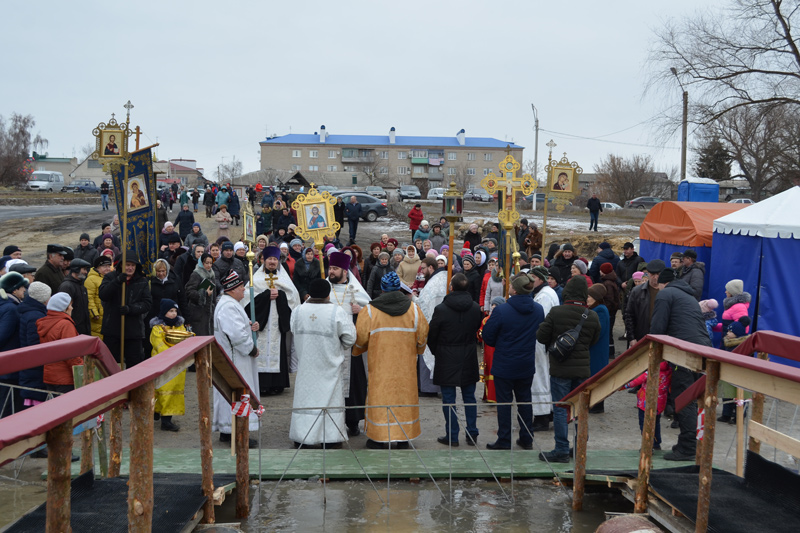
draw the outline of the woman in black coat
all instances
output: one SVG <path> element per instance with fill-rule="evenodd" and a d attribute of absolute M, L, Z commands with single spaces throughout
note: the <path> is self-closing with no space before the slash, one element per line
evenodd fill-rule
<path fill-rule="evenodd" d="M 314 248 L 308 247 L 303 250 L 301 258 L 295 260 L 293 282 L 299 293 L 301 302 L 305 301 L 308 295 L 311 282 L 316 279 L 321 277 L 319 260 L 314 257 Z"/>
<path fill-rule="evenodd" d="M 451 281 L 452 292 L 446 296 L 441 304 L 436 307 L 429 326 L 428 346 L 435 358 L 434 384 L 441 386 L 446 435 L 437 441 L 446 445 L 457 445 L 459 428 L 455 408 L 446 404 L 456 404 L 456 387 L 460 387 L 463 401 L 465 405 L 467 444 L 475 445 L 478 435 L 476 423 L 477 413 L 475 394 L 476 384 L 479 380 L 476 337 L 483 318 L 480 308 L 473 300 L 468 292 L 469 282 L 464 274 L 455 274 Z"/>

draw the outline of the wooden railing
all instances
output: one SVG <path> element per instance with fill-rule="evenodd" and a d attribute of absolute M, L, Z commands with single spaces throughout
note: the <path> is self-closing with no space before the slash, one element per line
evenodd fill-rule
<path fill-rule="evenodd" d="M 48 447 L 47 508 L 47 531 L 66 531 L 70 522 L 70 467 L 74 426 L 110 410 L 119 420 L 118 427 L 112 422 L 112 442 L 110 475 L 118 475 L 121 458 L 121 405 L 128 402 L 131 422 L 130 471 L 128 502 L 129 531 L 151 532 L 153 507 L 153 438 L 154 390 L 169 381 L 192 364 L 196 364 L 203 493 L 207 498 L 202 517 L 205 523 L 214 523 L 211 412 L 210 392 L 212 385 L 228 400 L 249 393 L 253 409 L 258 409 L 258 400 L 229 358 L 211 336 L 190 338 L 131 368 L 121 371 L 102 342 L 94 337 L 81 336 L 74 338 L 0 353 L 0 374 L 12 372 L 80 356 L 95 360 L 105 378 L 0 420 L 0 466 L 47 442 Z M 237 518 L 249 515 L 249 473 L 248 458 L 249 426 L 247 417 L 237 417 L 235 426 L 237 462 Z"/>
<path fill-rule="evenodd" d="M 756 333 L 733 353 L 699 345 L 662 335 L 649 335 L 642 339 L 562 400 L 568 404 L 571 418 L 576 418 L 578 424 L 573 492 L 573 509 L 581 510 L 585 485 L 589 409 L 609 396 L 646 370 L 648 371 L 645 417 L 642 434 L 640 458 L 634 503 L 637 514 L 647 512 L 649 476 L 653 449 L 660 365 L 663 360 L 687 368 L 692 371 L 705 374 L 705 387 L 702 393 L 702 404 L 706 411 L 703 440 L 699 442 L 696 460 L 700 467 L 696 531 L 705 532 L 708 527 L 718 384 L 720 380 L 755 393 L 753 410 L 748 427 L 751 437 L 750 450 L 758 452 L 758 441 L 763 441 L 788 453 L 800 455 L 800 442 L 762 424 L 764 395 L 800 405 L 800 369 L 766 360 L 766 348 L 773 354 L 796 360 L 800 357 L 800 339 L 770 332 Z M 743 406 L 737 406 L 737 415 L 740 446 L 737 462 L 737 474 L 743 467 L 738 457 L 743 457 Z M 753 351 L 759 351 L 759 357 L 752 357 Z M 781 347 L 790 349 L 776 352 Z"/>

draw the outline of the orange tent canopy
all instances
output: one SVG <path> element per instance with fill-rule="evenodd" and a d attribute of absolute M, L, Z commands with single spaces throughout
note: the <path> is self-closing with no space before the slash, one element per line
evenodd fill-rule
<path fill-rule="evenodd" d="M 707 202 L 683 202 L 665 201 L 655 205 L 645 218 L 640 228 L 639 237 L 654 242 L 683 246 L 702 246 L 711 247 L 714 220 L 744 208 L 748 204 L 713 203 Z"/>

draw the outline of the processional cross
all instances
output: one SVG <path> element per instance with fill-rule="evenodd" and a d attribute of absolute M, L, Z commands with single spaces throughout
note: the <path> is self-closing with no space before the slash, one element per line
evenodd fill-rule
<path fill-rule="evenodd" d="M 503 198 L 502 207 L 498 215 L 500 221 L 506 229 L 511 229 L 513 225 L 519 218 L 519 214 L 515 208 L 515 194 L 520 192 L 525 195 L 531 194 L 535 188 L 532 178 L 529 174 L 525 174 L 520 177 L 516 176 L 522 165 L 511 155 L 510 146 L 506 148 L 507 155 L 499 165 L 500 176 L 490 173 L 479 183 L 490 195 L 497 191 L 502 191 Z"/>
<path fill-rule="evenodd" d="M 275 287 L 274 281 L 278 279 L 278 278 L 275 274 L 271 273 L 269 273 L 269 274 L 265 276 L 265 279 L 268 283 L 268 285 L 270 289 L 274 289 Z"/>

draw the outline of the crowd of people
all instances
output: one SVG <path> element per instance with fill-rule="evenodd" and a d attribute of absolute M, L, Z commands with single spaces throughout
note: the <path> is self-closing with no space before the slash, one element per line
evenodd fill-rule
<path fill-rule="evenodd" d="M 239 223 L 240 204 L 235 191 L 226 185 L 190 195 L 179 189 L 162 197 L 158 258 L 148 273 L 132 250 L 122 259 L 118 219 L 104 225 L 95 240 L 83 233 L 76 247 L 48 244 L 46 262 L 38 269 L 27 264 L 18 246 L 6 246 L 0 267 L 0 352 L 84 334 L 101 338 L 118 362 L 129 368 L 170 348 L 171 330 L 214 336 L 252 388 L 262 398 L 285 393 L 295 372 L 290 437 L 295 445 L 335 447 L 364 430 L 369 448 L 404 447 L 420 434 L 419 395 L 442 397 L 445 435 L 438 442 L 459 447 L 461 429 L 456 407 L 458 388 L 465 408 L 464 443 L 475 446 L 478 440 L 476 384 L 485 380 L 483 401 L 497 403 L 497 439 L 485 445 L 490 449 L 512 448 L 512 401 L 517 401 L 518 446 L 531 450 L 534 433 L 554 428 L 554 450 L 540 454 L 542 461 L 570 461 L 567 413 L 551 406 L 604 367 L 616 355 L 613 331 L 618 312 L 625 326 L 622 340 L 635 341 L 650 333 L 662 333 L 710 346 L 715 329 L 731 339 L 747 336 L 749 296 L 738 279 L 727 284 L 722 322 L 716 322 L 716 300 L 701 301 L 704 268 L 691 248 L 672 258 L 670 268 L 660 258 L 646 261 L 626 242 L 620 258 L 607 242 L 600 243 L 591 261 L 579 256 L 571 243 L 553 244 L 543 253 L 542 233 L 524 218 L 513 232 L 520 254 L 518 273 L 506 280 L 498 246 L 501 235 L 499 224 L 469 225 L 452 256 L 452 279 L 448 280 L 450 226 L 444 217 L 430 224 L 417 203 L 408 213 L 409 233 L 392 236 L 385 233 L 365 250 L 356 243 L 357 224 L 351 222 L 348 243 L 337 235 L 318 244 L 300 240 L 290 198 L 267 188 L 256 211 L 257 231 L 252 275 L 246 256 L 248 247 L 230 227 Z M 26 388 L 2 388 L 18 411 L 45 401 L 48 392 L 61 394 L 74 388 L 71 367 L 83 363 L 78 358 L 0 377 L 0 382 Z M 184 414 L 184 373 L 156 390 L 155 413 L 163 431 L 179 431 L 175 417 Z M 660 374 L 658 414 L 698 377 L 684 368 L 667 365 Z M 674 415 L 681 436 L 667 459 L 694 458 L 695 413 L 690 407 Z M 213 428 L 224 442 L 231 440 L 228 400 L 215 392 Z M 206 235 L 194 217 L 201 203 L 217 225 L 217 235 Z M 563 333 L 579 328 L 576 345 L 563 357 L 554 351 Z M 638 408 L 644 413 L 643 376 L 625 387 L 639 391 Z M 335 212 L 343 222 L 355 208 L 339 200 Z M 166 217 L 176 203 L 180 204 L 174 222 Z M 13 404 L 0 397 L 6 416 Z M 257 195 L 247 191 L 247 200 L 256 206 Z M 257 430 L 256 413 L 251 414 L 251 430 Z M 601 403 L 591 413 L 603 413 Z"/>

